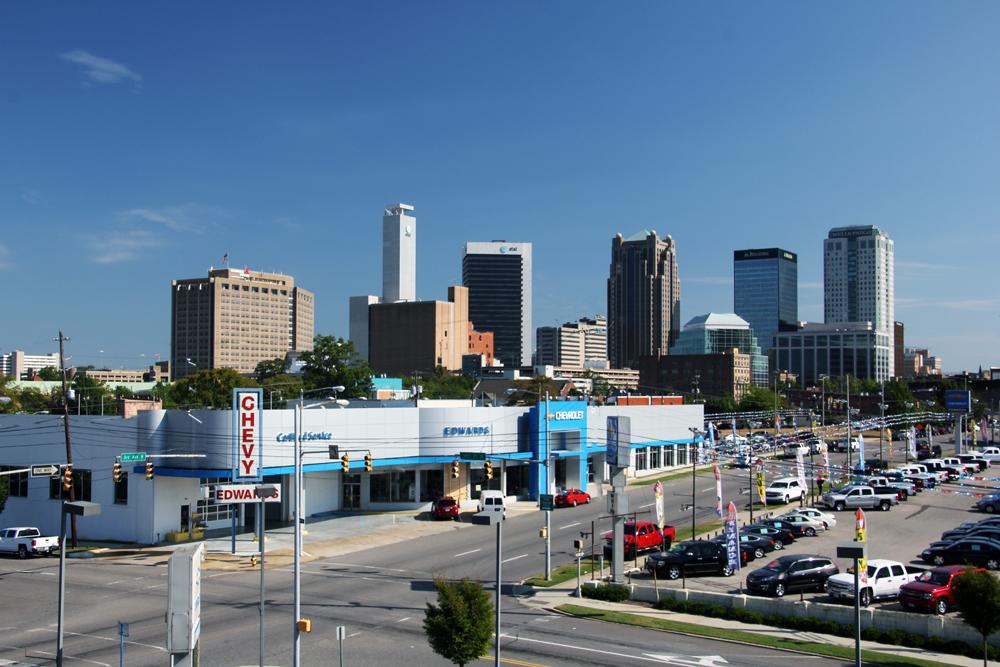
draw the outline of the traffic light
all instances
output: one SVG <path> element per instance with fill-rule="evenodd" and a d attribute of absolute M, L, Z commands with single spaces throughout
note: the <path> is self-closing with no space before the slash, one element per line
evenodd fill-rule
<path fill-rule="evenodd" d="M 370 453 L 366 453 L 364 459 L 364 463 L 366 472 L 372 472 L 373 468 L 373 461 L 372 457 Z"/>
<path fill-rule="evenodd" d="M 153 462 L 147 458 L 145 468 L 145 475 L 147 480 L 152 480 L 154 477 L 154 469 Z"/>
<path fill-rule="evenodd" d="M 454 459 L 451 466 L 451 477 L 457 479 L 460 475 L 460 463 L 458 459 Z"/>
<path fill-rule="evenodd" d="M 120 482 L 122 477 L 122 470 L 120 462 L 116 460 L 113 465 L 113 479 L 116 484 Z"/>
<path fill-rule="evenodd" d="M 73 482 L 72 471 L 72 464 L 67 464 L 63 471 L 63 481 L 62 483 L 64 493 L 69 493 L 71 491 Z"/>
<path fill-rule="evenodd" d="M 342 471 L 346 473 L 349 471 L 350 465 L 350 459 L 349 455 L 345 453 L 345 454 L 341 456 Z"/>
<path fill-rule="evenodd" d="M 484 465 L 485 473 L 487 480 L 493 480 L 493 467 L 491 461 L 486 461 Z"/>

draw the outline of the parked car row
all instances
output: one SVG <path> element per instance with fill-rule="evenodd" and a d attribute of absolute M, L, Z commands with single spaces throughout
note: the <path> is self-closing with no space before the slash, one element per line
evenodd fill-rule
<path fill-rule="evenodd" d="M 937 566 L 950 565 L 961 565 L 981 567 L 992 570 L 1000 570 L 1000 517 L 989 517 L 980 521 L 964 523 L 943 533 L 940 540 L 932 543 L 917 556 L 923 561 Z"/>

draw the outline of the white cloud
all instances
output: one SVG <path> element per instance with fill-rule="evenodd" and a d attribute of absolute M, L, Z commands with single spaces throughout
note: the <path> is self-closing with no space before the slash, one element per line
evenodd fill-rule
<path fill-rule="evenodd" d="M 142 81 L 142 76 L 122 64 L 109 59 L 100 57 L 85 51 L 77 49 L 60 55 L 60 59 L 79 65 L 83 67 L 83 73 L 86 82 L 109 84 L 116 84 L 125 81 L 132 81 L 137 87 Z"/>
<path fill-rule="evenodd" d="M 91 235 L 86 237 L 87 242 L 91 249 L 91 261 L 100 264 L 114 264 L 138 259 L 143 250 L 163 246 L 163 240 L 147 230 L 131 229 L 123 232 L 117 232 L 113 231 L 103 236 Z"/>
<path fill-rule="evenodd" d="M 722 285 L 733 285 L 733 278 L 730 276 L 700 276 L 702 277 L 682 278 L 682 283 L 693 284 Z"/>
<path fill-rule="evenodd" d="M 146 222 L 161 225 L 173 231 L 196 232 L 200 233 L 207 227 L 217 226 L 219 221 L 231 217 L 227 211 L 219 207 L 190 203 L 181 205 L 156 208 L 133 208 L 121 211 L 116 216 L 119 222 L 132 224 Z"/>
<path fill-rule="evenodd" d="M 894 268 L 908 270 L 931 271 L 937 270 L 940 271 L 950 271 L 959 269 L 960 267 L 953 265 L 930 263 L 914 261 L 899 260 L 894 262 Z"/>
<path fill-rule="evenodd" d="M 4 244 L 0 244 L 0 271 L 12 270 L 14 267 L 14 262 L 10 259 L 11 253 Z"/>
<path fill-rule="evenodd" d="M 21 188 L 20 197 L 26 203 L 34 205 L 42 202 L 42 197 L 39 190 L 32 188 Z"/>

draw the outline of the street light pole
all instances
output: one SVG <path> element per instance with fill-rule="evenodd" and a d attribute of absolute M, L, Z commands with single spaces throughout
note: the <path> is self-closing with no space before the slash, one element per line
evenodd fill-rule
<path fill-rule="evenodd" d="M 549 438 L 549 392 L 545 391 L 545 439 L 546 455 L 545 459 L 546 481 L 546 495 L 551 488 L 551 483 L 550 479 L 551 471 L 551 450 Z M 551 511 L 545 511 L 545 527 L 546 531 L 545 548 L 545 578 L 547 582 L 551 579 Z"/>
<path fill-rule="evenodd" d="M 852 466 L 852 458 L 851 453 L 852 449 L 851 426 L 850 390 L 850 374 L 845 375 L 846 383 L 846 397 L 847 419 L 847 465 L 849 473 Z"/>
<path fill-rule="evenodd" d="M 293 588 L 293 616 L 294 634 L 292 663 L 294 667 L 300 667 L 300 624 L 301 614 L 300 610 L 301 558 L 302 505 L 301 498 L 302 489 L 301 448 L 300 432 L 304 399 L 304 390 L 300 388 L 300 401 L 296 407 L 294 423 L 294 459 L 295 469 L 294 473 L 295 493 L 294 505 Z"/>

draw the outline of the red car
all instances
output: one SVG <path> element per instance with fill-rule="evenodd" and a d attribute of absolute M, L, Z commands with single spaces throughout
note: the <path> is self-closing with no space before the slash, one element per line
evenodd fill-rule
<path fill-rule="evenodd" d="M 951 565 L 935 568 L 923 574 L 915 581 L 907 583 L 901 586 L 898 600 L 905 609 L 913 609 L 925 611 L 933 611 L 941 616 L 956 604 L 952 596 L 952 587 L 956 578 L 967 570 L 986 571 L 982 568 L 974 568 L 964 565 Z"/>
<path fill-rule="evenodd" d="M 585 504 L 591 502 L 591 495 L 579 489 L 573 488 L 564 490 L 554 497 L 554 503 L 556 507 L 566 507 L 570 506 L 575 507 L 579 504 Z"/>
<path fill-rule="evenodd" d="M 459 518 L 459 504 L 452 496 L 443 496 L 434 501 L 431 512 L 434 519 L 442 519 L 451 520 Z"/>
<path fill-rule="evenodd" d="M 624 552 L 626 558 L 632 558 L 639 552 L 662 547 L 666 549 L 670 546 L 675 537 L 675 530 L 673 526 L 665 525 L 661 534 L 656 524 L 648 521 L 641 521 L 633 522 L 625 522 L 624 533 Z M 603 536 L 605 541 L 605 552 L 610 553 L 612 538 L 612 533 L 607 533 Z"/>

